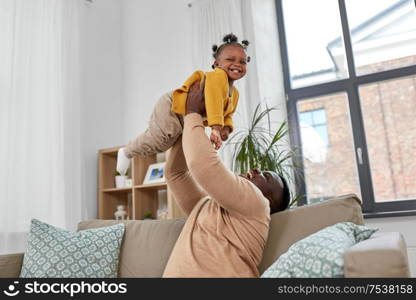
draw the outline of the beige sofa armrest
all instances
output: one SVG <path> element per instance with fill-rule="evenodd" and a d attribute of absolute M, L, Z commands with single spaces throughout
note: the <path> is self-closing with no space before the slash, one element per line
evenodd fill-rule
<path fill-rule="evenodd" d="M 0 255 L 0 278 L 14 278 L 19 277 L 20 274 L 23 261 L 24 253 L 17 253 L 15 254 L 10 254 Z"/>
<path fill-rule="evenodd" d="M 401 234 L 398 232 L 376 232 L 367 240 L 358 243 L 346 251 L 344 259 L 344 271 L 345 277 L 410 277 L 407 249 L 405 241 Z"/>

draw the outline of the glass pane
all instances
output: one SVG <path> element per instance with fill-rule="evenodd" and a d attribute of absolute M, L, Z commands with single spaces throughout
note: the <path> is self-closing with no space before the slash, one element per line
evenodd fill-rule
<path fill-rule="evenodd" d="M 374 192 L 376 201 L 406 200 L 416 198 L 416 76 L 362 86 L 359 90 L 364 121 Z"/>
<path fill-rule="evenodd" d="M 356 163 L 352 132 L 347 95 L 344 93 L 340 93 L 299 101 L 297 107 L 299 114 L 319 109 L 325 112 L 326 120 L 325 126 L 317 126 L 318 128 L 305 124 L 301 124 L 301 137 L 304 169 L 308 203 L 312 203 L 343 194 L 354 193 L 361 197 L 358 174 Z M 319 132 L 323 133 L 326 130 L 327 139 L 322 138 Z"/>
<path fill-rule="evenodd" d="M 331 81 L 348 77 L 346 58 L 342 39 L 330 53 L 327 48 L 339 37 L 342 36 L 342 30 L 338 5 L 338 1 L 330 0 L 283 0 L 283 8 L 285 28 L 288 51 L 290 75 L 292 88 L 296 88 Z"/>
<path fill-rule="evenodd" d="M 328 137 L 327 130 L 327 126 L 326 124 L 324 125 L 315 126 L 315 129 L 318 134 L 319 134 L 322 139 L 322 140 L 327 147 L 328 143 Z"/>
<path fill-rule="evenodd" d="M 373 73 L 416 64 L 416 10 L 414 0 L 347 0 L 346 4 L 353 50 L 356 71 L 358 75 Z"/>
<path fill-rule="evenodd" d="M 306 112 L 304 113 L 300 113 L 299 118 L 301 124 L 311 125 L 313 124 L 312 117 L 312 113 L 310 112 Z"/>
<path fill-rule="evenodd" d="M 315 125 L 318 124 L 324 124 L 326 123 L 325 110 L 323 109 L 318 109 L 320 110 L 315 110 L 313 114 L 313 122 Z"/>

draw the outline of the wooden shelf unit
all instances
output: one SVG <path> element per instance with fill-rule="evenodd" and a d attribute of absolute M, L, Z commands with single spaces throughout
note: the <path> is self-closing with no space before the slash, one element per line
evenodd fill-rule
<path fill-rule="evenodd" d="M 149 165 L 157 162 L 156 154 L 145 158 L 133 157 L 130 165 L 129 174 L 132 179 L 133 187 L 115 188 L 115 175 L 118 149 L 124 146 L 121 146 L 112 148 L 99 150 L 98 159 L 98 219 L 114 219 L 114 215 L 117 205 L 125 205 L 129 219 L 142 219 L 149 211 L 156 219 L 159 204 L 158 195 L 158 190 L 166 190 L 167 196 L 167 219 L 183 217 L 185 216 L 181 209 L 177 206 L 172 195 L 169 191 L 166 182 L 142 185 Z"/>

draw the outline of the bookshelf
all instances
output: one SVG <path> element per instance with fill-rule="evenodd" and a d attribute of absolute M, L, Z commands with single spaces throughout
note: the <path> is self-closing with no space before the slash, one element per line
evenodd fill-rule
<path fill-rule="evenodd" d="M 98 157 L 98 219 L 114 219 L 114 215 L 117 205 L 125 205 L 129 220 L 142 219 L 149 211 L 156 220 L 160 203 L 160 199 L 163 194 L 159 191 L 166 191 L 166 197 L 165 199 L 167 212 L 166 218 L 169 219 L 184 217 L 185 215 L 177 205 L 165 182 L 142 185 L 149 165 L 157 162 L 156 155 L 143 158 L 137 157 L 133 157 L 130 165 L 128 176 L 132 178 L 132 187 L 115 188 L 115 175 L 118 149 L 124 146 L 122 146 L 99 150 Z"/>

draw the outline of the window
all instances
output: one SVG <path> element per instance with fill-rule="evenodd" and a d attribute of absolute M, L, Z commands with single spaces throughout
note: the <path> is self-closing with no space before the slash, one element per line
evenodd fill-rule
<path fill-rule="evenodd" d="M 287 34 L 288 61 L 291 75 L 290 79 L 293 87 L 300 87 L 318 83 L 331 81 L 347 77 L 348 73 L 347 69 L 343 67 L 345 60 L 345 52 L 342 47 L 343 41 L 338 42 L 341 46 L 337 54 L 338 64 L 334 64 L 334 57 L 328 50 L 328 41 L 335 36 L 340 36 L 342 32 L 341 19 L 336 15 L 339 10 L 337 1 L 331 0 L 317 0 L 311 1 L 297 0 L 283 1 L 285 16 L 285 27 Z M 320 7 L 326 7 L 326 10 L 316 9 Z M 309 47 L 304 47 L 306 43 Z"/>
<path fill-rule="evenodd" d="M 302 167 L 304 178 L 299 184 L 303 198 L 301 204 L 311 203 L 343 194 L 354 193 L 362 198 L 364 215 L 371 216 L 416 215 L 416 96 L 416 9 L 414 0 L 382 0 L 372 1 L 350 0 L 276 0 L 280 45 L 288 104 L 288 115 L 291 126 L 291 140 L 293 145 L 301 150 L 302 156 L 298 162 Z"/>
<path fill-rule="evenodd" d="M 298 101 L 297 108 L 299 115 L 299 119 L 301 135 L 303 165 L 305 182 L 308 189 L 306 196 L 307 203 L 312 203 L 330 198 L 338 195 L 347 194 L 352 192 L 360 196 L 360 188 L 356 163 L 351 121 L 350 120 L 348 99 L 346 93 L 337 93 L 335 94 L 305 99 Z M 316 107 L 325 107 L 318 109 L 310 109 Z M 328 140 L 331 140 L 331 146 L 328 145 Z"/>
<path fill-rule="evenodd" d="M 359 75 L 383 71 L 406 66 L 413 65 L 416 63 L 415 47 L 416 31 L 416 15 L 415 4 L 413 0 L 387 0 L 371 1 L 363 10 L 363 0 L 345 0 L 350 30 L 350 36 L 351 40 L 356 72 Z M 340 39 L 337 44 L 342 45 Z M 336 42 L 332 45 L 335 46 Z"/>
<path fill-rule="evenodd" d="M 416 102 L 416 75 L 382 82 L 378 82 L 361 86 L 359 91 L 368 151 L 375 201 L 378 202 L 416 199 L 416 120 L 415 116 Z"/>

